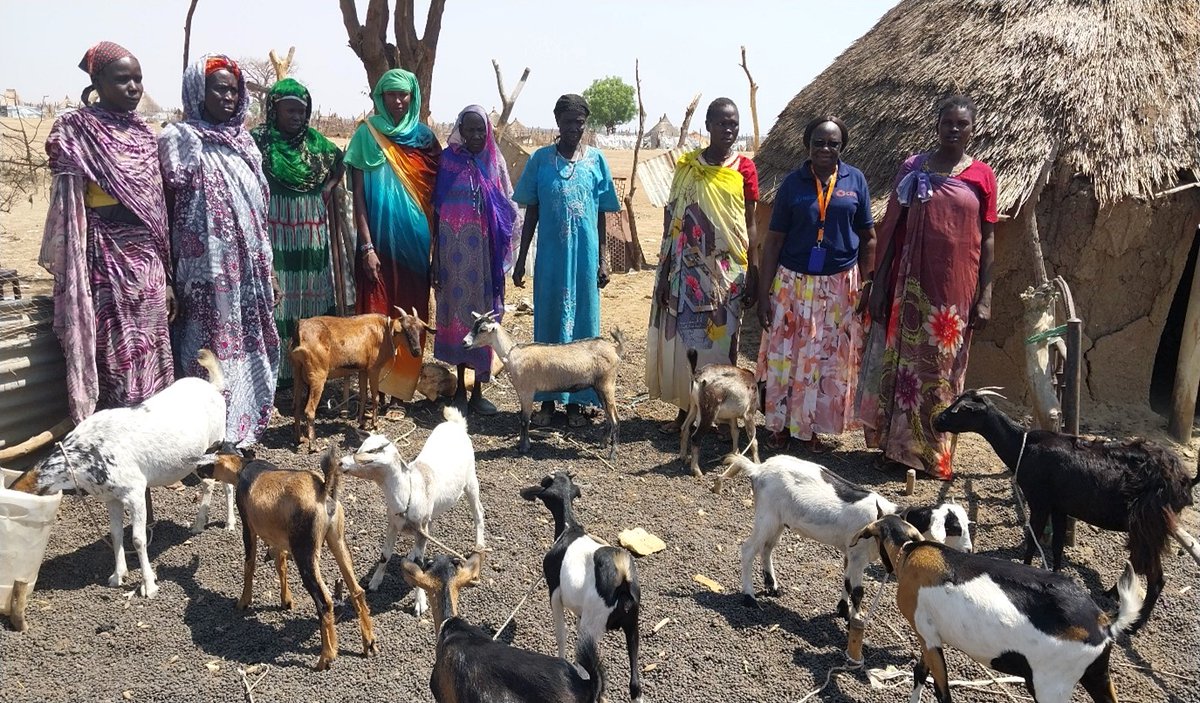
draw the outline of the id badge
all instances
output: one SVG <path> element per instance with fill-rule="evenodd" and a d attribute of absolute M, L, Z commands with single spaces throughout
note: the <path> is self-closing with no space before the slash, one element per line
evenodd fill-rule
<path fill-rule="evenodd" d="M 821 247 L 813 247 L 810 252 L 807 269 L 810 274 L 818 274 L 823 271 L 826 257 L 826 250 Z"/>

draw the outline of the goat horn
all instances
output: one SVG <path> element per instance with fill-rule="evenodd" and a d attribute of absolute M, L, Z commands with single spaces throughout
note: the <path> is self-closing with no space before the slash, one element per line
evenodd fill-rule
<path fill-rule="evenodd" d="M 398 306 L 394 305 L 394 309 L 398 312 L 399 312 L 402 317 L 407 317 L 407 314 L 403 309 Z"/>
<path fill-rule="evenodd" d="M 472 311 L 471 314 L 473 317 L 473 319 L 478 320 L 484 316 L 474 311 Z"/>
<path fill-rule="evenodd" d="M 412 316 L 420 318 L 417 312 L 417 310 L 414 305 L 412 308 Z"/>
<path fill-rule="evenodd" d="M 986 389 L 978 389 L 975 391 L 976 395 L 983 397 L 987 397 L 989 396 L 1007 400 L 1005 396 L 993 390 L 984 388 Z"/>

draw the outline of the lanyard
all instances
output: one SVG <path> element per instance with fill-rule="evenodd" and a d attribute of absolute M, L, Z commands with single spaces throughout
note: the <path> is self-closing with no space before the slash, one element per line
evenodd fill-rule
<path fill-rule="evenodd" d="M 817 202 L 819 213 L 819 217 L 816 247 L 821 247 L 823 240 L 827 209 L 835 189 L 838 174 L 836 165 L 835 169 L 831 177 L 828 190 L 823 191 L 821 182 L 814 172 L 813 176 L 817 194 Z"/>

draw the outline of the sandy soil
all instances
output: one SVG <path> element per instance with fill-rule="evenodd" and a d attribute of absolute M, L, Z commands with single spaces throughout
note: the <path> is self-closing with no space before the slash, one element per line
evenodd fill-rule
<path fill-rule="evenodd" d="M 539 573 L 541 557 L 554 536 L 544 508 L 522 501 L 516 492 L 554 469 L 574 470 L 583 486 L 577 512 L 591 532 L 613 543 L 623 528 L 641 526 L 665 539 L 668 550 L 639 560 L 643 599 L 641 660 L 646 694 L 651 701 L 795 701 L 823 682 L 829 669 L 844 664 L 845 626 L 835 615 L 841 560 L 835 551 L 786 534 L 776 555 L 784 596 L 764 599 L 763 611 L 741 606 L 738 546 L 749 533 L 752 510 L 748 483 L 737 480 L 724 495 L 714 495 L 674 458 L 679 439 L 656 431 L 675 409 L 646 398 L 643 376 L 651 271 L 615 277 L 603 294 L 604 329 L 619 323 L 629 336 L 629 353 L 618 383 L 622 440 L 617 461 L 610 465 L 593 455 L 602 428 L 567 429 L 562 421 L 535 436 L 530 456 L 516 454 L 517 403 L 506 379 L 486 391 L 503 411 L 493 418 L 469 420 L 483 493 L 491 553 L 479 588 L 463 593 L 461 614 L 488 630 L 501 624 Z M 377 658 L 363 659 L 352 608 L 338 604 L 341 657 L 326 674 L 310 670 L 320 646 L 313 608 L 290 569 L 296 608 L 288 613 L 277 606 L 278 585 L 268 563 L 259 567 L 254 607 L 243 613 L 233 609 L 242 581 L 241 533 L 220 530 L 217 506 L 212 527 L 197 537 L 188 533 L 197 490 L 155 490 L 158 523 L 150 550 L 162 588 L 156 601 L 129 595 L 141 580 L 129 549 L 130 577 L 122 590 L 105 585 L 112 566 L 104 507 L 94 501 L 65 497 L 30 608 L 30 631 L 20 634 L 0 628 L 0 701 L 199 701 L 244 699 L 239 669 L 251 669 L 257 701 L 431 701 L 427 682 L 434 655 L 432 624 L 413 617 L 411 595 L 394 563 L 380 590 L 368 596 L 381 651 Z M 900 502 L 923 503 L 953 497 L 969 506 L 978 552 L 1005 559 L 1017 558 L 1020 532 L 1014 518 L 1007 476 L 990 447 L 972 435 L 958 442 L 958 480 L 949 484 L 919 480 L 915 497 L 900 497 L 901 477 L 877 472 L 858 432 L 846 434 L 834 453 L 817 457 L 792 449 Z M 1148 626 L 1113 652 L 1113 677 L 1123 701 L 1199 701 L 1194 652 L 1200 645 L 1196 564 L 1172 551 L 1167 560 L 1167 588 Z M 1125 560 L 1122 535 L 1079 527 L 1077 547 L 1068 549 L 1066 573 L 1084 583 L 1106 609 L 1116 605 L 1098 594 L 1114 582 Z M 357 573 L 366 574 L 377 556 L 386 520 L 377 487 L 348 477 L 343 496 Z M 894 585 L 888 585 L 868 636 L 867 667 L 911 669 L 917 642 L 893 604 Z M 501 638 L 523 648 L 553 654 L 555 645 L 546 591 L 540 586 Z M 0 263 L 32 262 L 41 225 L 37 203 L 5 217 Z M 440 417 L 437 409 L 424 401 L 408 407 L 408 416 L 384 421 L 381 428 L 412 458 Z M 863 672 L 841 673 L 816 699 L 831 701 L 896 701 L 907 697 L 909 683 L 892 690 L 872 690 Z M 316 467 L 317 457 L 292 453 L 290 421 L 280 415 L 264 438 L 262 454 L 283 466 Z M 629 670 L 621 637 L 612 634 L 603 642 L 610 701 L 623 700 Z M 435 536 L 461 551 L 472 541 L 467 510 L 459 506 L 436 526 Z M 646 203 L 637 213 L 647 254 L 654 258 L 660 226 L 657 212 Z M 947 652 L 952 678 L 986 681 L 986 672 L 956 652 Z M 343 443 L 347 420 L 325 413 L 317 428 L 322 441 Z M 710 471 L 728 445 L 711 435 L 703 440 L 702 464 Z M 958 701 L 1007 700 L 991 685 L 984 690 L 956 689 Z M 519 341 L 531 338 L 530 316 L 508 318 Z M 743 337 L 743 366 L 757 347 L 757 333 L 748 327 Z M 692 580 L 697 573 L 718 581 L 725 590 L 715 594 Z M 1111 416 L 1085 429 L 1126 432 Z M 618 151 L 610 157 L 615 173 L 629 172 Z M 866 596 L 873 597 L 881 571 L 876 565 Z M 1194 535 L 1200 528 L 1195 511 L 1184 518 Z M 285 390 L 278 407 L 289 413 L 292 400 Z M 325 559 L 326 582 L 333 584 L 335 567 Z"/>

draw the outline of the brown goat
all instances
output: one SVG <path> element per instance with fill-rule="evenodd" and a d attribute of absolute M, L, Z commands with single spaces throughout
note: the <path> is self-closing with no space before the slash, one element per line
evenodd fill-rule
<path fill-rule="evenodd" d="M 281 606 L 291 610 L 293 603 L 286 575 L 287 555 L 292 554 L 304 587 L 313 598 L 320 623 L 322 644 L 316 670 L 327 670 L 337 655 L 337 641 L 332 600 L 321 576 L 320 551 L 322 542 L 329 547 L 350 593 L 350 599 L 359 617 L 365 657 L 376 652 L 375 636 L 364 592 L 359 585 L 344 537 L 344 513 L 337 496 L 341 472 L 333 446 L 327 450 L 321 461 L 322 476 L 313 471 L 284 470 L 225 445 L 215 454 L 206 455 L 196 469 L 202 478 L 212 478 L 236 486 L 236 503 L 241 516 L 245 554 L 243 592 L 236 605 L 239 610 L 247 608 L 252 601 L 253 579 L 257 557 L 257 540 L 262 539 L 274 559 L 280 582 Z"/>
<path fill-rule="evenodd" d="M 357 418 L 359 428 L 368 429 L 367 406 L 371 406 L 370 429 L 374 429 L 378 406 L 380 372 L 390 364 L 401 344 L 405 345 L 411 354 L 419 358 L 422 354 L 423 331 L 434 331 L 416 315 L 415 309 L 411 315 L 396 307 L 400 317 L 390 318 L 381 314 L 366 314 L 349 317 L 320 316 L 299 320 L 290 352 L 294 370 L 294 420 L 297 443 L 311 443 L 315 438 L 315 414 L 327 380 L 358 374 L 360 400 Z"/>
<path fill-rule="evenodd" d="M 700 435 L 718 421 L 725 421 L 729 426 L 733 453 L 737 454 L 739 441 L 738 418 L 742 419 L 748 438 L 748 449 L 752 452 L 753 462 L 758 463 L 758 445 L 756 435 L 757 393 L 756 380 L 752 372 L 733 365 L 723 364 L 709 364 L 697 371 L 698 351 L 689 348 L 687 356 L 693 374 L 689 411 L 680 429 L 680 461 L 688 461 L 689 439 L 691 443 L 690 469 L 695 477 L 701 476 L 698 460 Z"/>

